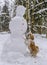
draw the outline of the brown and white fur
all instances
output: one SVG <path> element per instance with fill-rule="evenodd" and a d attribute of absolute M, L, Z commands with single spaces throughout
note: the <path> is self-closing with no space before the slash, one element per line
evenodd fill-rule
<path fill-rule="evenodd" d="M 35 45 L 35 44 L 32 40 L 30 44 L 28 47 L 29 51 L 30 49 L 30 54 L 35 57 L 36 57 L 36 56 L 39 51 L 39 47 Z"/>
<path fill-rule="evenodd" d="M 34 36 L 31 32 L 27 35 L 27 39 L 25 40 L 25 44 L 26 44 L 29 50 L 31 55 L 35 57 L 36 57 L 36 56 L 39 51 L 39 47 L 34 44 L 36 43 L 32 40 L 34 40 Z"/>

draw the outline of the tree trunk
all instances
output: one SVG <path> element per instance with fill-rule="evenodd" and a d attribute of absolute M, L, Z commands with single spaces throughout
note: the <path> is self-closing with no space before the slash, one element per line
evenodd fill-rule
<path fill-rule="evenodd" d="M 46 39 L 47 37 L 47 29 L 46 31 Z"/>
<path fill-rule="evenodd" d="M 47 37 L 47 32 L 46 34 L 46 39 Z"/>

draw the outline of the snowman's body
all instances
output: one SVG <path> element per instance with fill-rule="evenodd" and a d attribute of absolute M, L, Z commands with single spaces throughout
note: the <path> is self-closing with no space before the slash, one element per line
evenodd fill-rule
<path fill-rule="evenodd" d="M 25 31 L 26 33 L 27 25 L 26 20 L 22 17 L 19 16 L 19 17 L 16 16 L 10 23 L 9 28 L 10 26 L 11 32 L 11 42 L 13 43 L 10 43 L 14 45 L 12 46 L 14 50 L 15 47 L 15 51 L 19 51 L 20 52 L 25 53 L 26 47 L 24 37 Z"/>
<path fill-rule="evenodd" d="M 26 33 L 27 27 L 27 23 L 25 19 L 24 20 L 23 15 L 25 12 L 24 6 L 23 8 L 23 6 L 19 6 L 18 5 L 17 10 L 20 9 L 18 7 L 22 8 L 21 7 L 24 9 L 24 12 L 22 9 L 22 14 L 21 15 L 19 11 L 21 11 L 21 10 L 18 11 L 16 17 L 13 18 L 12 21 L 11 20 L 9 26 L 11 33 L 10 39 L 7 39 L 9 40 L 5 43 L 3 51 L 3 55 L 2 56 L 4 59 L 5 61 L 7 59 L 8 60 L 12 58 L 14 56 L 15 57 L 21 57 L 18 55 L 21 55 L 16 53 L 20 53 L 19 52 L 24 54 L 25 52 L 26 54 L 26 47 L 24 39 L 24 36 L 23 38 L 25 31 Z M 19 14 L 20 14 L 20 15 L 19 16 Z M 12 56 L 11 57 L 11 55 L 12 55 Z M 16 55 L 17 55 L 18 56 L 16 56 Z M 5 60 L 5 58 L 6 58 L 6 59 Z"/>

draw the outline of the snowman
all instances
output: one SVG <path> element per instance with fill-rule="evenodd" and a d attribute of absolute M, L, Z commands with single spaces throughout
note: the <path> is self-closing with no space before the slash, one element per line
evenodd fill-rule
<path fill-rule="evenodd" d="M 27 23 L 25 19 L 24 20 L 23 16 L 25 13 L 26 8 L 24 6 L 18 5 L 20 6 L 17 6 L 16 12 L 16 16 L 11 20 L 9 24 L 9 28 L 11 32 L 11 33 L 10 37 L 4 45 L 3 51 L 2 54 L 2 59 L 9 61 L 10 59 L 10 61 L 13 60 L 15 59 L 13 58 L 17 58 L 25 56 L 24 55 L 27 51 L 26 52 L 26 47 L 24 37 L 25 33 L 27 29 Z"/>
<path fill-rule="evenodd" d="M 25 19 L 23 17 L 24 14 L 26 9 L 24 6 L 19 5 L 16 10 L 16 17 L 13 18 L 9 25 L 9 28 L 11 32 L 11 39 L 12 43 L 15 47 L 15 50 L 22 51 L 20 52 L 25 52 L 26 48 L 24 41 L 24 35 L 27 29 L 27 23 Z"/>

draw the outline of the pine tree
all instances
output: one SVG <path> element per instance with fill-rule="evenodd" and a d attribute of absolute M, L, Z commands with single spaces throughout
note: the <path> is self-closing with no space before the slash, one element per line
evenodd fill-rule
<path fill-rule="evenodd" d="M 34 13 L 32 13 L 35 19 L 34 21 L 34 25 L 36 25 L 38 33 L 41 34 L 42 33 L 42 29 L 41 29 L 44 22 L 43 20 L 44 20 L 43 14 L 45 13 L 45 10 L 43 12 L 43 9 L 45 9 L 45 2 L 44 4 L 45 1 L 43 0 L 38 0 L 37 2 L 34 2 Z M 31 16 L 32 16 L 32 15 L 31 14 Z M 45 15 L 44 14 L 44 16 L 45 16 Z"/>
<path fill-rule="evenodd" d="M 2 30 L 1 27 L 2 27 L 1 24 L 1 14 L 0 17 L 0 32 Z"/>
<path fill-rule="evenodd" d="M 47 2 L 44 1 L 46 0 L 31 0 L 33 1 L 29 0 L 30 7 L 30 11 L 31 23 L 31 31 L 34 32 L 38 32 L 39 34 L 43 33 L 42 28 L 43 30 L 43 26 L 47 19 L 47 10 L 44 8 L 47 8 Z M 26 15 L 27 17 L 25 17 L 28 22 L 28 14 Z M 28 12 L 27 10 L 26 13 L 28 13 Z"/>
<path fill-rule="evenodd" d="M 16 15 L 16 8 L 18 4 L 18 1 L 16 0 L 14 0 L 14 1 L 13 5 L 14 3 L 13 9 L 14 7 L 13 12 L 13 17 L 17 16 Z"/>
<path fill-rule="evenodd" d="M 10 17 L 8 8 L 6 4 L 6 1 L 4 7 L 3 5 L 2 14 L 2 22 L 3 22 L 2 26 L 4 31 L 8 31 L 9 29 L 9 25 Z"/>

